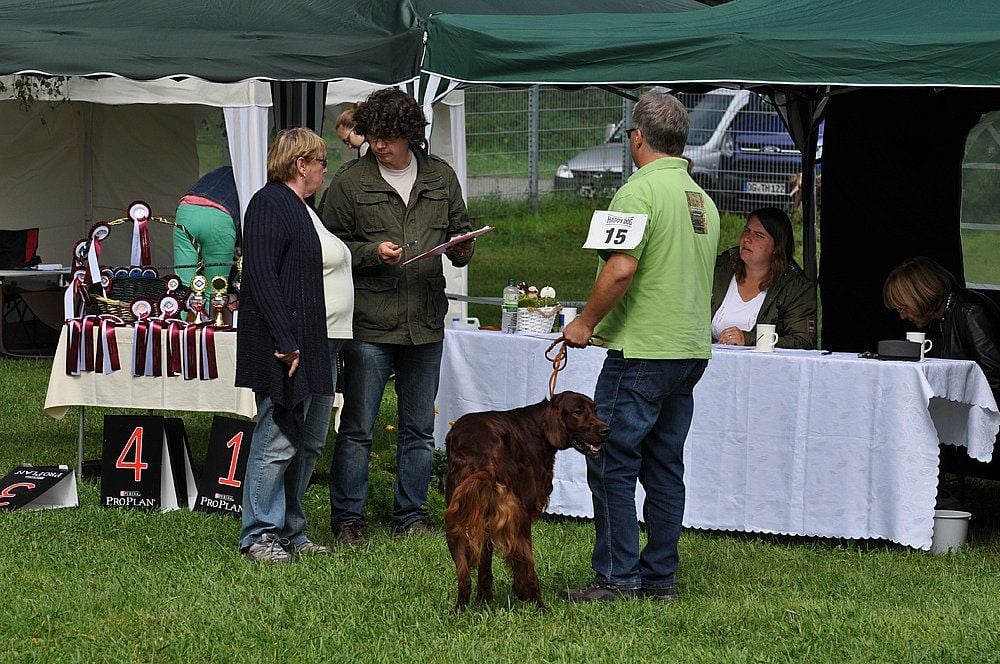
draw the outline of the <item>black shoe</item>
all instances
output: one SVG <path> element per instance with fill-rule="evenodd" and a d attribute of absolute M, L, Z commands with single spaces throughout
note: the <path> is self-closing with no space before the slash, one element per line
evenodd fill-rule
<path fill-rule="evenodd" d="M 677 602 L 678 598 L 677 588 L 672 586 L 663 588 L 641 588 L 638 595 L 641 599 L 645 599 L 667 603 Z"/>
<path fill-rule="evenodd" d="M 633 599 L 639 596 L 639 591 L 630 589 L 622 589 L 600 585 L 596 582 L 593 582 L 585 588 L 577 589 L 567 589 L 560 592 L 561 597 L 566 600 L 573 603 L 610 602 L 628 599 Z"/>
<path fill-rule="evenodd" d="M 364 532 L 365 525 L 364 522 L 356 519 L 352 519 L 343 522 L 333 528 L 334 538 L 335 543 L 353 546 L 365 546 L 367 542 Z"/>

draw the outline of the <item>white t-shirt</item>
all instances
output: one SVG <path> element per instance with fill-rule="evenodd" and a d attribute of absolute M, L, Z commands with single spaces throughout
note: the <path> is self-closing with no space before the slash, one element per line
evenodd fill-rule
<path fill-rule="evenodd" d="M 323 286 L 327 320 L 327 329 L 328 339 L 353 339 L 353 326 L 354 292 L 350 251 L 343 242 L 326 228 L 314 210 L 306 205 L 321 244 L 323 267 Z"/>
<path fill-rule="evenodd" d="M 405 204 L 408 204 L 410 195 L 417 173 L 417 166 L 416 159 L 411 151 L 409 165 L 405 168 L 401 170 L 396 170 L 390 169 L 379 163 L 378 165 L 380 173 L 384 180 L 397 191 Z"/>
<path fill-rule="evenodd" d="M 737 278 L 733 275 L 725 298 L 713 317 L 712 322 L 712 331 L 713 339 L 717 340 L 721 332 L 726 329 L 734 326 L 745 332 L 752 330 L 756 324 L 758 314 L 766 295 L 766 291 L 762 291 L 749 301 L 744 302 L 738 291 Z"/>

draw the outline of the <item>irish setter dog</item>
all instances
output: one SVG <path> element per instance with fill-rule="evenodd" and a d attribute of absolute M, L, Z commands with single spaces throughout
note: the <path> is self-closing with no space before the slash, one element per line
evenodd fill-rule
<path fill-rule="evenodd" d="M 476 602 L 490 602 L 493 597 L 492 561 L 494 546 L 498 547 L 512 573 L 514 594 L 521 600 L 532 603 L 544 610 L 532 549 L 531 527 L 547 504 L 552 490 L 554 460 L 557 451 L 572 447 L 589 457 L 597 455 L 611 429 L 597 417 L 594 402 L 587 396 L 573 392 L 563 392 L 549 400 L 517 409 L 467 414 L 456 421 L 446 438 L 447 461 L 445 529 L 448 546 L 456 567 L 458 586 L 456 612 L 464 610 L 469 602 L 471 591 L 471 569 L 478 566 Z"/>

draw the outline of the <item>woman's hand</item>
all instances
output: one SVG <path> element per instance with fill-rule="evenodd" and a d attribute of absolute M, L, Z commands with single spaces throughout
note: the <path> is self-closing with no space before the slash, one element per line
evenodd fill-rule
<path fill-rule="evenodd" d="M 284 354 L 277 351 L 274 352 L 274 356 L 282 362 L 289 366 L 288 377 L 292 377 L 296 371 L 299 364 L 300 351 L 298 349 Z"/>
<path fill-rule="evenodd" d="M 396 264 L 402 259 L 403 251 L 401 247 L 390 241 L 386 241 L 379 244 L 377 249 L 377 253 L 380 261 L 386 264 Z"/>
<path fill-rule="evenodd" d="M 729 345 L 736 345 L 740 346 L 745 345 L 745 332 L 734 326 L 724 329 L 720 334 L 718 340 L 719 343 Z"/>

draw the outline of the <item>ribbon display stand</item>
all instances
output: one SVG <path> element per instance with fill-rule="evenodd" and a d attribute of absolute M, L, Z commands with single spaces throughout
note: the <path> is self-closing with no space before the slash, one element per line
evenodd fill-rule
<path fill-rule="evenodd" d="M 106 415 L 104 419 L 104 433 L 101 481 L 101 506 L 110 507 L 171 511 L 183 507 L 193 508 L 195 493 L 195 484 L 183 422 L 176 418 L 165 418 L 158 416 Z"/>
<path fill-rule="evenodd" d="M 69 507 L 77 507 L 79 503 L 75 476 L 70 466 L 33 466 L 29 464 L 22 464 L 0 480 L 0 510 L 12 511 L 20 509 L 35 510 Z"/>
<path fill-rule="evenodd" d="M 254 425 L 252 421 L 216 416 L 213 420 L 204 469 L 201 476 L 197 500 L 193 509 L 197 511 L 220 513 L 241 518 L 242 512 L 243 483 Z"/>

